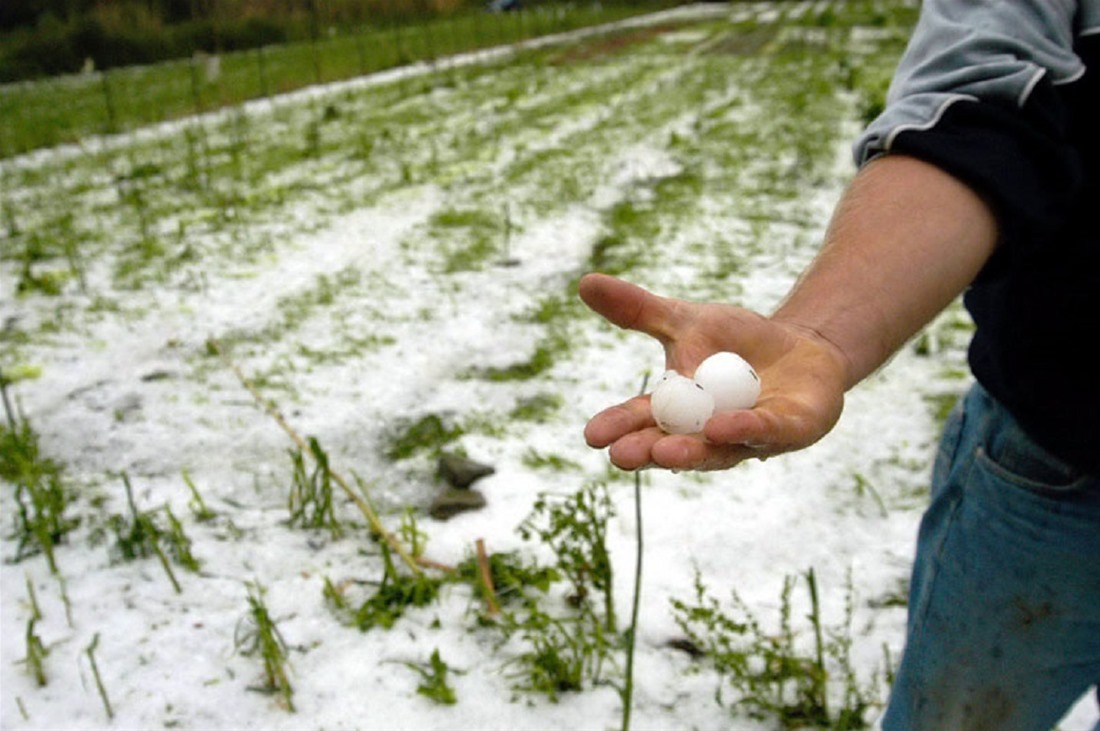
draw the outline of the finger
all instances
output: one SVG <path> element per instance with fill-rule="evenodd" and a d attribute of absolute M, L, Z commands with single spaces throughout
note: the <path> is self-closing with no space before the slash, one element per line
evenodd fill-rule
<path fill-rule="evenodd" d="M 751 410 L 716 413 L 704 427 L 704 433 L 707 439 L 713 443 L 726 445 L 737 444 L 761 446 L 775 441 L 775 419 L 773 414 L 764 415 L 762 407 Z"/>
<path fill-rule="evenodd" d="M 616 466 L 625 470 L 635 470 L 650 466 L 653 462 L 651 455 L 653 446 L 667 436 L 655 426 L 639 431 L 633 432 L 624 436 L 610 445 L 608 452 L 609 459 Z"/>
<path fill-rule="evenodd" d="M 750 410 L 720 413 L 711 418 L 704 428 L 705 437 L 712 443 L 723 445 L 744 445 L 760 451 L 772 454 L 808 446 L 822 437 L 834 424 L 836 418 L 818 414 L 804 404 L 782 397 L 771 397 Z"/>
<path fill-rule="evenodd" d="M 621 469 L 634 470 L 652 466 L 674 470 L 706 471 L 728 469 L 750 458 L 768 456 L 757 449 L 743 445 L 714 445 L 708 443 L 698 435 L 669 435 L 654 426 L 641 431 L 628 434 L 611 445 L 609 455 L 611 462 Z"/>
<path fill-rule="evenodd" d="M 584 434 L 587 444 L 595 448 L 606 447 L 626 435 L 655 425 L 648 396 L 637 396 L 623 403 L 604 410 L 592 418 L 585 427 Z"/>
<path fill-rule="evenodd" d="M 650 454 L 653 464 L 667 469 L 680 470 L 706 471 L 728 469 L 750 458 L 761 456 L 757 450 L 744 445 L 717 445 L 709 443 L 696 435 L 669 435 L 652 444 Z"/>
<path fill-rule="evenodd" d="M 635 285 L 608 275 L 595 273 L 585 275 L 579 283 L 578 294 L 588 307 L 619 327 L 639 331 L 652 336 L 663 342 L 667 339 L 673 315 L 671 301 L 653 294 Z"/>

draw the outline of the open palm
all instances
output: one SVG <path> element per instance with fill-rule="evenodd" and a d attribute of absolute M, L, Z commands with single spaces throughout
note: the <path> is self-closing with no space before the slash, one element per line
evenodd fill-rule
<path fill-rule="evenodd" d="M 632 284 L 603 274 L 589 274 L 580 280 L 579 295 L 590 308 L 617 326 L 642 332 L 658 340 L 665 349 L 666 367 L 690 376 L 702 360 L 717 351 L 735 351 L 751 363 L 762 379 L 762 392 L 754 409 L 715 414 L 698 435 L 669 435 L 658 429 L 653 418 L 648 395 L 633 398 L 596 414 L 585 427 L 585 439 L 595 448 L 609 447 L 610 461 L 625 470 L 653 466 L 675 469 L 711 470 L 729 468 L 748 458 L 761 458 L 809 446 L 830 431 L 841 413 L 846 375 L 845 360 L 836 348 L 814 334 L 732 305 L 696 303 L 658 296 Z"/>

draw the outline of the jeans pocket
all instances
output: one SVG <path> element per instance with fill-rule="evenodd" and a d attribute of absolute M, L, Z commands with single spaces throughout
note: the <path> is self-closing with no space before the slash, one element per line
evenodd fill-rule
<path fill-rule="evenodd" d="M 1096 481 L 1087 474 L 1062 460 L 1032 440 L 1014 422 L 1002 423 L 1002 428 L 992 434 L 977 455 L 978 461 L 993 474 L 1009 484 L 1043 494 L 1054 495 L 1078 492 Z"/>

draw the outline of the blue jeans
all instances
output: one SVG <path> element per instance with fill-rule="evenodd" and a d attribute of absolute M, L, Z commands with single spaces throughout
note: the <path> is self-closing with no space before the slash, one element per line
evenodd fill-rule
<path fill-rule="evenodd" d="M 883 731 L 1048 731 L 1091 686 L 1100 684 L 1100 476 L 1081 474 L 1032 442 L 1003 407 L 976 385 L 955 410 L 948 422 L 934 469 L 931 502 L 921 524 L 910 592 L 907 643 L 882 723 Z"/>

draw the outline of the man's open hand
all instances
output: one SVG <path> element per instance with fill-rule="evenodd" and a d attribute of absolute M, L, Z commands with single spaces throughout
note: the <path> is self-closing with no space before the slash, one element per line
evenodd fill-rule
<path fill-rule="evenodd" d="M 615 325 L 644 333 L 660 341 L 666 352 L 666 368 L 691 376 L 700 362 L 716 351 L 733 351 L 748 360 L 762 378 L 762 392 L 754 409 L 715 414 L 698 435 L 669 435 L 658 429 L 653 418 L 648 395 L 633 398 L 593 416 L 585 428 L 586 443 L 595 448 L 608 447 L 612 463 L 629 471 L 649 466 L 687 470 L 727 469 L 750 457 L 762 458 L 808 446 L 826 434 L 838 420 L 842 407 L 847 364 L 839 350 L 813 333 L 769 319 L 748 310 L 725 304 L 702 304 L 657 296 L 632 284 L 603 274 L 588 274 L 580 282 L 579 295 L 590 308 Z"/>

